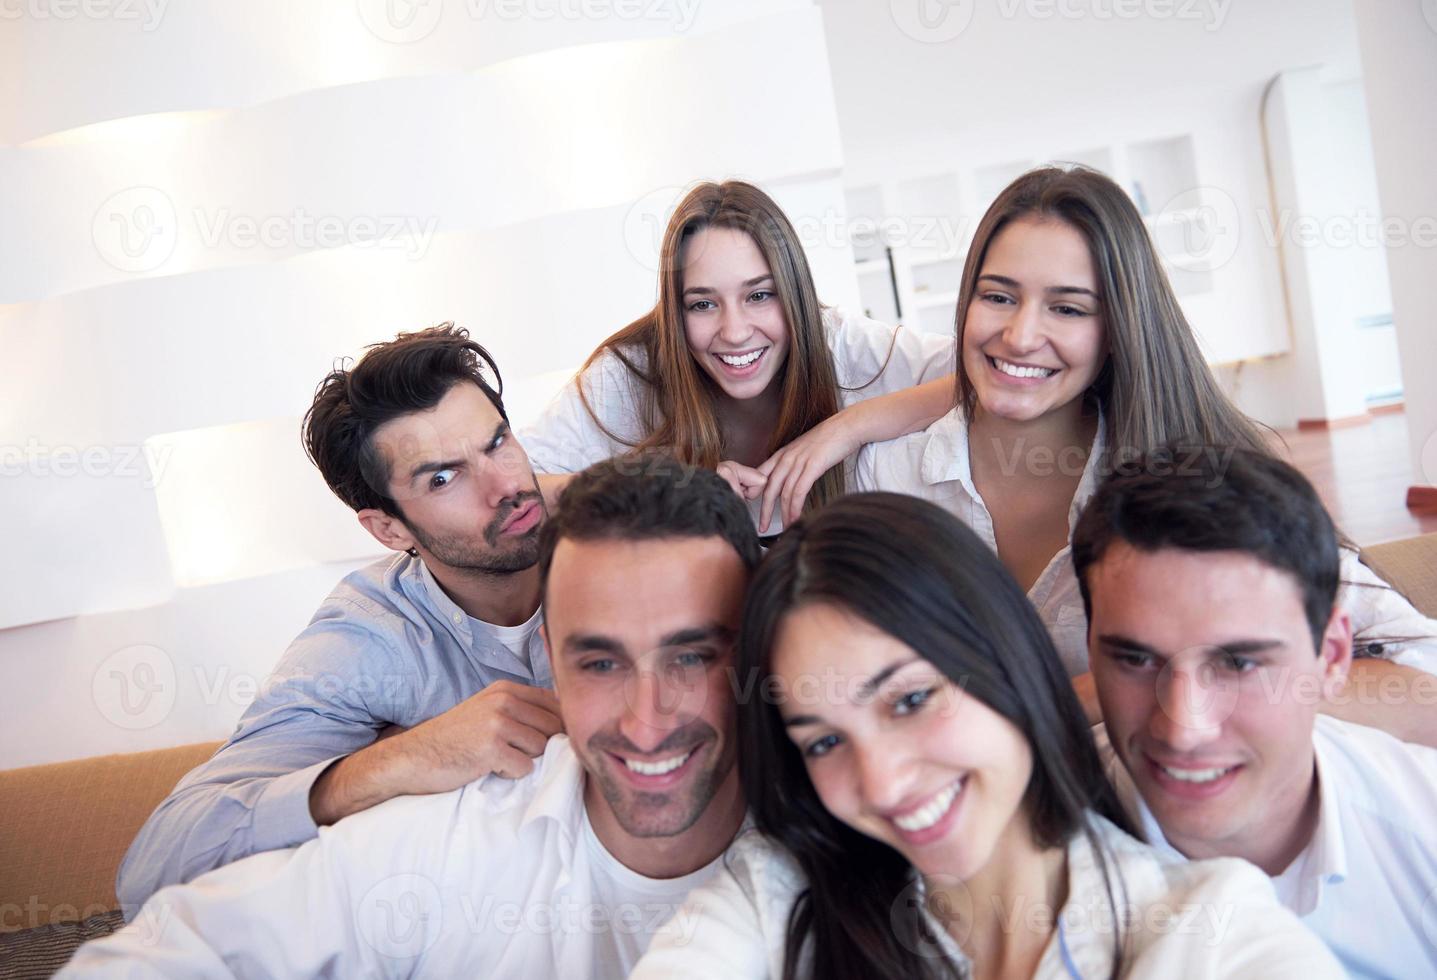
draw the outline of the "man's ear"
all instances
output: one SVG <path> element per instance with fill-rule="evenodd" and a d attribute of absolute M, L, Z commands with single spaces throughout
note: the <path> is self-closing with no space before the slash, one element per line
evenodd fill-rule
<path fill-rule="evenodd" d="M 1352 662 L 1353 639 L 1350 615 L 1339 606 L 1335 606 L 1323 635 L 1318 651 L 1322 669 L 1324 694 L 1329 699 L 1341 692 L 1345 684 Z"/>
<path fill-rule="evenodd" d="M 366 508 L 357 512 L 356 516 L 361 524 L 380 544 L 389 549 L 397 551 L 409 551 L 415 548 L 416 540 L 402 520 L 377 508 Z"/>

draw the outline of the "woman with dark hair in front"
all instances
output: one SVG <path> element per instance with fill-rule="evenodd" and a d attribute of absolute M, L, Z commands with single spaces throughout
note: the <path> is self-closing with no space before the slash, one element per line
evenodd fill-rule
<path fill-rule="evenodd" d="M 1324 946 L 1279 905 L 1265 876 L 1243 861 L 1182 863 L 1164 858 L 1134 838 L 1101 767 L 1084 715 L 1042 622 L 992 551 L 954 517 L 921 499 L 864 493 L 839 501 L 792 527 L 761 564 L 745 606 L 738 661 L 740 768 L 756 831 L 743 836 L 717 880 L 692 894 L 632 975 L 636 977 L 912 978 L 970 977 L 1339 977 L 1342 973 Z"/>

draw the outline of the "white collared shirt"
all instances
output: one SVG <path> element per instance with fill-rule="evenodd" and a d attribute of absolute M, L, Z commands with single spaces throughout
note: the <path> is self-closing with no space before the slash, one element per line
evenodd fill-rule
<path fill-rule="evenodd" d="M 529 776 L 513 781 L 489 776 L 450 793 L 398 798 L 340 821 L 298 848 L 257 854 L 155 894 L 131 924 L 115 934 L 83 946 L 59 976 L 150 977 L 306 976 L 377 977 L 623 977 L 691 890 L 713 877 L 722 858 L 683 878 L 656 881 L 634 873 L 610 856 L 589 826 L 583 801 L 584 772 L 565 735 L 555 736 Z"/>
<path fill-rule="evenodd" d="M 864 447 L 857 456 L 851 482 L 857 491 L 881 490 L 919 496 L 943 507 L 970 527 L 996 553 L 997 541 L 991 514 L 972 480 L 967 419 L 960 405 L 921 432 Z M 1349 612 L 1358 640 L 1383 640 L 1383 658 L 1437 675 L 1437 622 L 1424 616 L 1362 562 L 1356 552 L 1342 548 L 1338 604 Z M 1072 677 L 1088 672 L 1087 618 L 1068 545 L 1055 554 L 1027 593 L 1048 629 L 1063 664 Z M 1102 478 L 1097 466 L 1106 452 L 1105 421 L 1100 409 L 1097 436 L 1084 466 L 1068 515 L 1069 536 Z M 1050 466 L 1055 474 L 1078 464 L 1059 455 L 1055 460 L 1031 460 L 1017 465 Z"/>
<path fill-rule="evenodd" d="M 1437 977 L 1437 749 L 1400 742 L 1379 730 L 1318 714 L 1313 734 L 1320 803 L 1319 820 L 1310 844 L 1274 882 L 1279 899 L 1329 945 L 1352 977 Z M 1180 857 L 1111 748 L 1105 733 L 1095 732 L 1105 765 L 1124 805 L 1148 840 L 1169 856 Z"/>
<path fill-rule="evenodd" d="M 1068 896 L 1056 919 L 1063 925 L 1049 937 L 1034 977 L 1043 980 L 1108 977 L 1114 964 L 1113 902 L 1120 903 L 1126 923 L 1123 977 L 1174 978 L 1338 978 L 1344 975 L 1329 951 L 1277 902 L 1267 877 L 1246 862 L 1229 859 L 1195 863 L 1162 855 L 1097 815 L 1089 815 L 1109 866 L 1122 876 L 1112 898 L 1088 836 L 1076 833 L 1068 846 Z M 686 937 L 674 932 L 656 938 L 632 975 L 632 980 L 715 980 L 782 976 L 789 919 L 795 901 L 809 887 L 804 875 L 787 851 L 755 831 L 740 836 L 731 849 L 723 869 L 709 884 L 691 893 L 683 909 Z M 941 924 L 929 917 L 938 948 L 929 952 L 946 957 L 968 976 L 969 961 Z M 1050 911 L 1037 906 L 1002 910 L 1006 922 L 1052 923 Z M 913 897 L 927 913 L 920 882 L 914 881 Z M 895 904 L 909 897 L 874 897 Z"/>

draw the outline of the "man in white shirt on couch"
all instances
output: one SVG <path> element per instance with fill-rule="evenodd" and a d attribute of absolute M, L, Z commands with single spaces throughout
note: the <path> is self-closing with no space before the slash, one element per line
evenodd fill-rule
<path fill-rule="evenodd" d="M 540 560 L 546 615 L 545 632 L 565 733 L 554 736 L 530 775 L 514 780 L 489 775 L 450 793 L 396 798 L 326 828 L 300 847 L 254 855 L 155 894 L 126 929 L 81 948 L 60 976 L 403 976 L 624 977 L 689 891 L 712 875 L 745 817 L 735 764 L 734 701 L 729 672 L 744 594 L 760 551 L 745 505 L 716 474 L 660 459 L 600 463 L 576 477 L 541 535 Z"/>
<path fill-rule="evenodd" d="M 1149 842 L 1193 859 L 1227 856 L 1243 857 L 1271 875 L 1280 899 L 1329 945 L 1351 975 L 1362 977 L 1437 977 L 1437 750 L 1398 741 L 1384 732 L 1317 713 L 1324 697 L 1341 697 L 1352 657 L 1352 630 L 1348 614 L 1335 605 L 1340 557 L 1333 525 L 1311 485 L 1289 465 L 1272 458 L 1238 450 L 1223 468 L 1201 460 L 1175 467 L 1173 457 L 1150 456 L 1110 479 L 1095 494 L 1073 532 L 1073 558 L 1089 617 L 1092 671 L 1105 722 L 1110 775 Z"/>

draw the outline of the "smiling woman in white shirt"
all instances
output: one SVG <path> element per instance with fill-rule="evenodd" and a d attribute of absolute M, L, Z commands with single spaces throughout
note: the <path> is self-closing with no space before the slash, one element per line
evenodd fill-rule
<path fill-rule="evenodd" d="M 844 461 L 866 443 L 922 429 L 953 406 L 954 338 L 915 332 L 821 306 L 798 234 L 777 204 L 757 186 L 740 181 L 698 184 L 679 204 L 666 229 L 661 249 L 656 307 L 603 342 L 535 423 L 519 433 L 547 497 L 553 500 L 569 475 L 595 462 L 638 449 L 666 449 L 685 462 L 718 470 L 749 503 L 756 516 L 775 514 L 780 493 L 795 513 L 845 493 Z"/>
<path fill-rule="evenodd" d="M 1212 374 L 1164 272 L 1140 213 L 1118 184 L 1092 169 L 1037 168 L 1017 179 L 999 195 L 980 222 L 966 260 L 957 308 L 957 406 L 926 430 L 867 447 L 857 456 L 853 482 L 858 490 L 886 490 L 923 496 L 960 517 L 994 549 L 1037 607 L 1070 674 L 1087 675 L 1087 623 L 1068 548 L 1072 526 L 1102 476 L 1152 450 L 1177 441 L 1212 447 L 1235 447 L 1273 454 L 1262 429 L 1231 404 Z M 1344 549 L 1342 605 L 1351 612 L 1360 645 L 1398 663 L 1437 674 L 1437 626 Z M 1079 688 L 1090 711 L 1097 709 L 1085 677 Z"/>
<path fill-rule="evenodd" d="M 741 776 L 757 831 L 740 838 L 716 879 L 690 894 L 681 913 L 689 934 L 657 939 L 631 976 L 641 978 L 1043 977 L 1340 977 L 1342 971 L 1323 944 L 1279 904 L 1264 874 L 1236 859 L 1184 863 L 1137 842 L 1106 778 L 1079 704 L 1039 617 L 990 549 L 950 514 L 914 497 L 865 493 L 838 502 L 792 527 L 761 564 L 745 605 L 739 651 Z"/>

